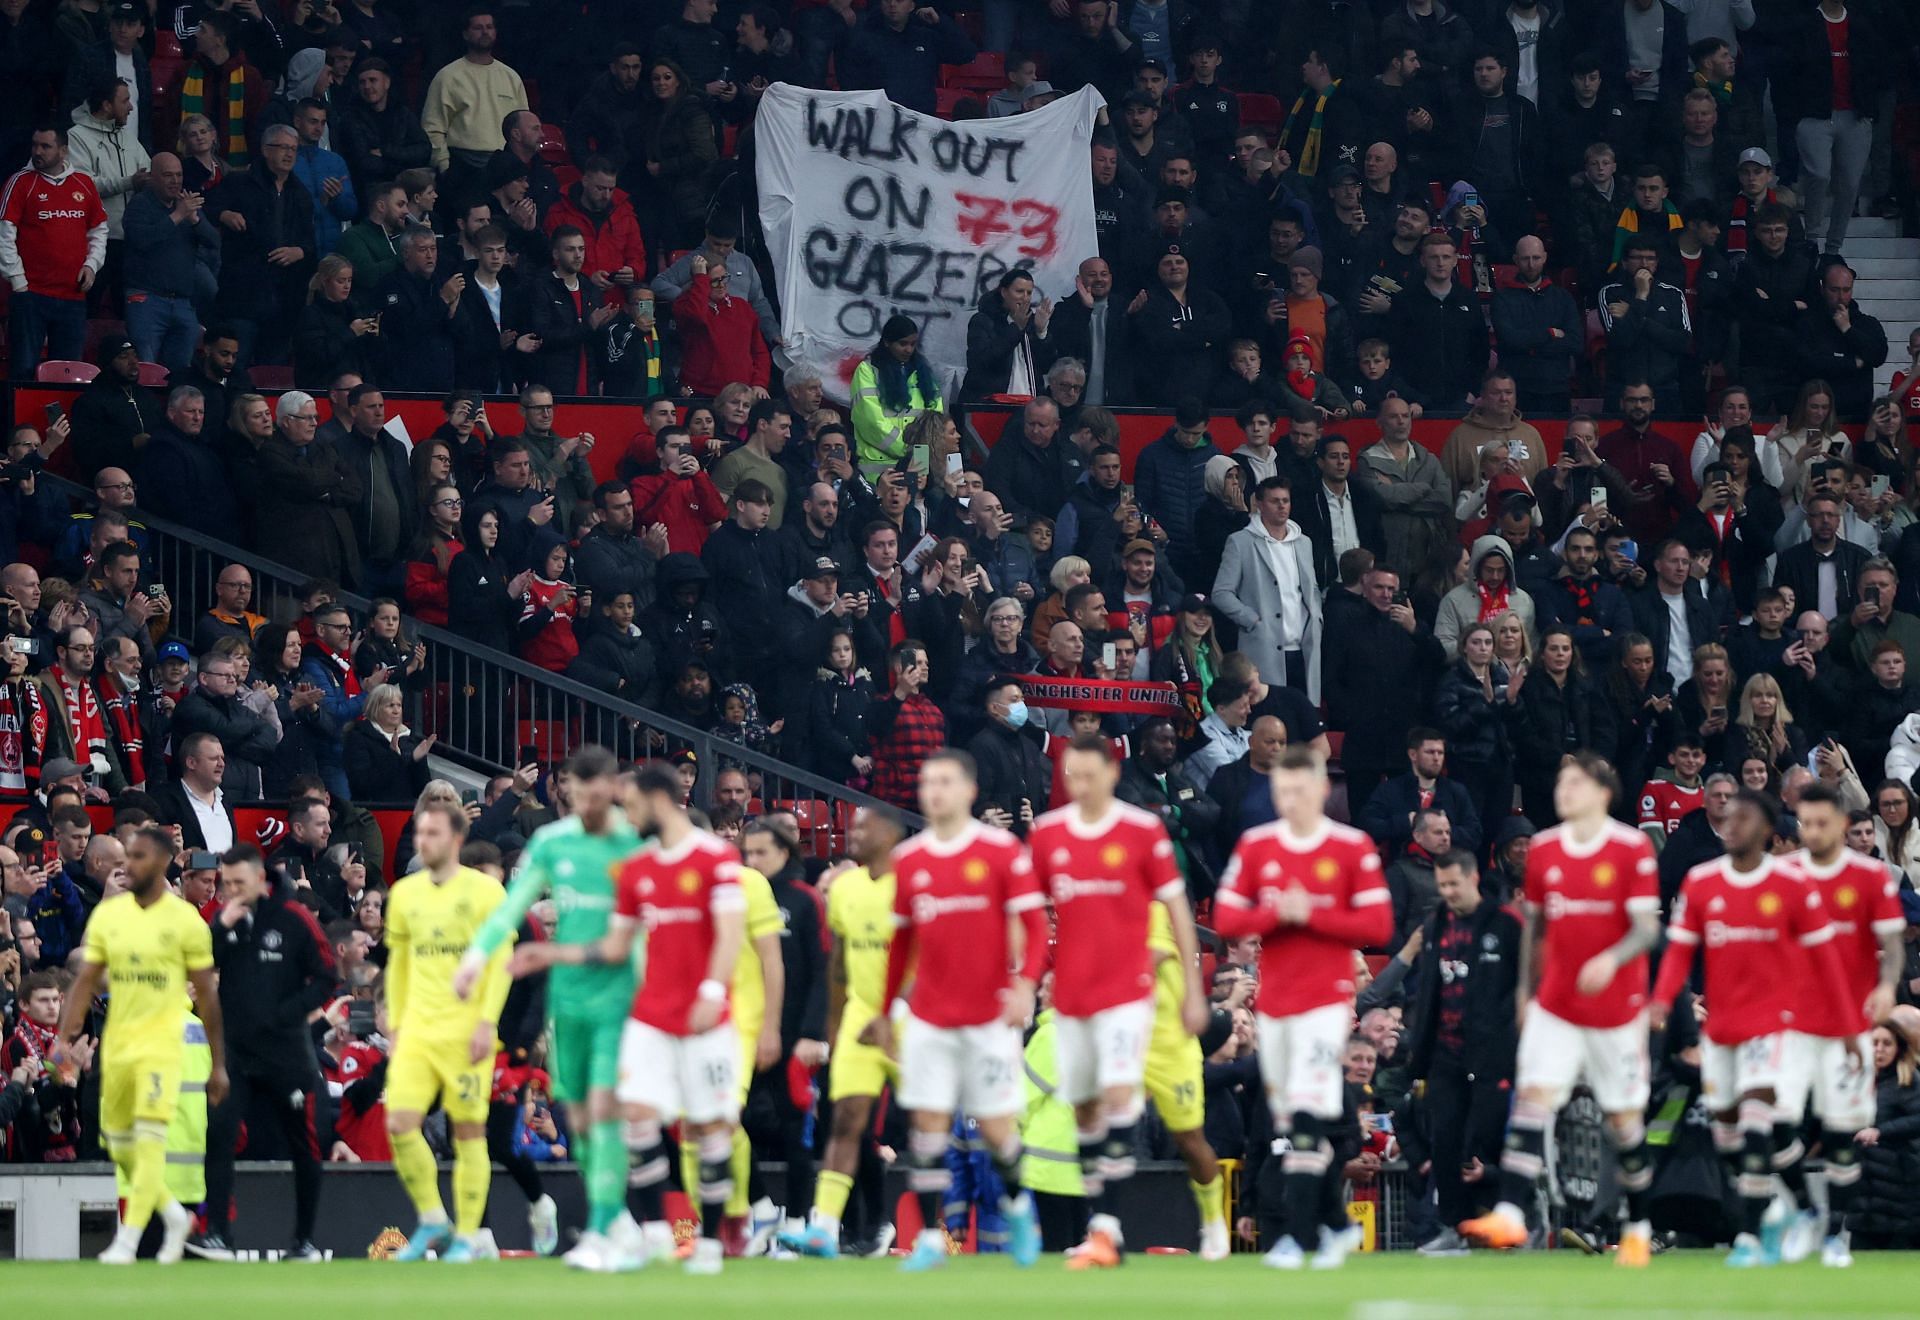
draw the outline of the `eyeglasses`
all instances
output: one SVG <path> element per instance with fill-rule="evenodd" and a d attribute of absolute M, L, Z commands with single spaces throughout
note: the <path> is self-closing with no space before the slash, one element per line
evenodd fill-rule
<path fill-rule="evenodd" d="M 542 404 L 536 403 L 523 404 L 524 409 L 529 412 L 536 411 L 553 411 L 557 405 L 550 403 Z"/>
<path fill-rule="evenodd" d="M 86 644 L 63 644 L 60 649 L 78 653 L 93 653 L 97 648 L 95 644 L 90 643 Z"/>
<path fill-rule="evenodd" d="M 463 500 L 456 498 L 452 499 L 443 499 L 434 502 L 436 507 L 459 508 L 463 507 Z"/>
<path fill-rule="evenodd" d="M 96 491 L 126 490 L 130 491 L 136 489 L 135 483 L 130 480 L 121 482 L 96 484 Z"/>
<path fill-rule="evenodd" d="M 315 413 L 304 413 L 288 415 L 284 420 L 289 421 L 296 421 L 317 423 L 319 414 Z"/>
<path fill-rule="evenodd" d="M 215 671 L 201 670 L 202 678 L 232 680 L 237 680 L 237 674 L 230 671 Z"/>

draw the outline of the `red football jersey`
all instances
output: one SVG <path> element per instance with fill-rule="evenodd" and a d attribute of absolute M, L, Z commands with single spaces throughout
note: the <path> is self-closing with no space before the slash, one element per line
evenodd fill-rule
<path fill-rule="evenodd" d="M 1839 989 L 1796 974 L 1805 961 L 1793 950 L 1831 943 L 1834 933 L 1817 888 L 1791 863 L 1767 855 L 1755 871 L 1741 876 L 1726 857 L 1694 867 L 1686 877 L 1674 907 L 1668 934 L 1672 947 L 1662 965 L 1656 996 L 1669 1003 L 1690 970 L 1693 950 L 1704 946 L 1705 1035 L 1717 1044 L 1732 1045 L 1787 1029 L 1801 1029 L 1800 1011 Z"/>
<path fill-rule="evenodd" d="M 714 917 L 720 913 L 745 911 L 745 895 L 739 883 L 740 859 L 735 849 L 717 836 L 695 828 L 672 850 L 652 844 L 623 864 L 617 885 L 616 913 L 624 918 L 639 918 L 647 928 L 646 969 L 631 1009 L 631 1017 L 671 1035 L 688 1035 L 688 1019 L 708 970 L 714 935 Z"/>
<path fill-rule="evenodd" d="M 1818 888 L 1835 932 L 1834 947 L 1844 971 L 1846 993 L 1845 1004 L 1851 1011 L 1841 1018 L 1836 1011 L 1805 1011 L 1796 1029 L 1811 1035 L 1833 1037 L 1858 1035 L 1872 1029 L 1863 1006 L 1879 982 L 1879 939 L 1885 933 L 1901 933 L 1906 925 L 1896 883 L 1886 864 L 1848 849 L 1832 867 L 1824 870 L 1816 866 L 1805 849 L 1792 859 Z"/>
<path fill-rule="evenodd" d="M 1704 805 L 1704 785 L 1688 788 L 1668 780 L 1649 780 L 1644 786 L 1641 797 L 1638 822 L 1643 827 L 1657 824 L 1663 827 L 1665 834 L 1671 835 L 1684 817 Z"/>
<path fill-rule="evenodd" d="M 1644 955 L 1621 967 L 1609 987 L 1593 997 L 1579 993 L 1575 982 L 1588 959 L 1612 947 L 1630 931 L 1633 912 L 1658 912 L 1660 902 L 1656 859 L 1646 834 L 1609 820 L 1596 838 L 1582 846 L 1563 825 L 1535 834 L 1526 863 L 1525 898 L 1545 913 L 1541 980 L 1536 1000 L 1543 1009 L 1576 1026 L 1607 1029 L 1628 1024 L 1644 1006 L 1649 988 L 1648 964 Z"/>
<path fill-rule="evenodd" d="M 1062 1015 L 1079 1018 L 1153 996 L 1153 959 L 1147 944 L 1152 900 L 1184 895 L 1185 888 L 1170 839 L 1159 817 L 1117 800 L 1100 823 L 1085 824 L 1075 804 L 1045 813 L 1035 821 L 1027 839 L 1038 887 L 1052 899 L 1055 914 L 1054 1005 Z"/>
<path fill-rule="evenodd" d="M 1264 935 L 1257 1011 L 1269 1017 L 1293 1016 L 1354 997 L 1354 949 L 1385 943 L 1392 935 L 1392 907 L 1375 844 L 1365 833 L 1329 820 L 1310 837 L 1295 837 L 1282 820 L 1243 833 L 1221 880 L 1215 902 L 1215 928 L 1223 936 Z M 1275 908 L 1283 892 L 1298 884 L 1309 893 L 1314 910 L 1305 926 L 1282 924 Z"/>
<path fill-rule="evenodd" d="M 103 258 L 107 216 L 92 178 L 74 169 L 56 180 L 29 167 L 13 175 L 0 196 L 0 220 L 17 225 L 17 251 L 28 290 L 37 294 L 76 301 L 87 297 L 77 284 L 82 268 L 92 254 L 92 230 L 99 228 Z"/>
<path fill-rule="evenodd" d="M 1895 374 L 1889 391 L 1899 399 L 1903 412 L 1909 417 L 1920 416 L 1920 372 L 1901 372 Z"/>
<path fill-rule="evenodd" d="M 1044 904 L 1025 850 L 1012 834 L 975 821 L 952 840 L 942 840 L 927 830 L 896 849 L 895 939 L 890 951 L 886 997 L 889 1005 L 900 991 L 910 951 L 919 954 L 909 1006 L 916 1019 L 936 1027 L 955 1028 L 985 1024 L 1000 1015 L 1011 975 L 1008 916 L 1024 913 L 1038 915 Z M 1044 966 L 1044 922 L 1040 922 L 1040 948 L 1026 950 L 1026 967 L 1035 971 Z M 1033 944 L 1034 925 L 1029 925 L 1029 944 Z"/>

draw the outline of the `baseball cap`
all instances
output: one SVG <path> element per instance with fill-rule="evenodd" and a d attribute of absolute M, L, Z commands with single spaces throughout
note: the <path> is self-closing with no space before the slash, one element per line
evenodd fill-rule
<path fill-rule="evenodd" d="M 1206 610 L 1208 606 L 1206 595 L 1199 593 L 1189 593 L 1180 599 L 1178 606 L 1178 612 L 1186 613 L 1199 612 Z"/>
<path fill-rule="evenodd" d="M 113 5 L 109 11 L 109 21 L 123 23 L 139 23 L 144 25 L 148 19 L 147 12 L 143 7 L 127 0 Z"/>
<path fill-rule="evenodd" d="M 1360 181 L 1363 177 L 1358 169 L 1347 163 L 1341 163 L 1334 166 L 1328 176 L 1328 187 L 1337 186 L 1343 183 Z"/>
<path fill-rule="evenodd" d="M 1171 77 L 1167 62 L 1161 57 L 1148 57 L 1140 62 L 1136 68 L 1136 72 L 1142 69 L 1154 69 L 1164 77 Z"/>
<path fill-rule="evenodd" d="M 1769 169 L 1774 168 L 1774 163 L 1770 155 L 1765 149 L 1758 147 L 1752 147 L 1743 151 L 1738 158 L 1738 165 L 1757 164 Z"/>
<path fill-rule="evenodd" d="M 61 756 L 48 759 L 41 768 L 41 777 L 44 782 L 55 782 L 84 772 L 84 768 L 72 758 Z"/>
<path fill-rule="evenodd" d="M 1145 538 L 1136 538 L 1129 541 L 1124 545 L 1122 555 L 1123 559 L 1137 552 L 1157 553 L 1157 548 L 1152 541 Z"/>
<path fill-rule="evenodd" d="M 815 580 L 827 578 L 838 578 L 840 571 L 839 567 L 835 560 L 827 556 L 819 556 L 813 562 L 809 572 L 804 575 L 808 580 Z"/>
<path fill-rule="evenodd" d="M 1058 95 L 1058 91 L 1051 83 L 1045 80 L 1037 79 L 1027 85 L 1022 94 L 1022 101 L 1031 100 L 1044 95 Z"/>
<path fill-rule="evenodd" d="M 172 660 L 191 663 L 191 653 L 184 643 L 177 640 L 170 640 L 159 647 L 156 654 L 156 660 L 161 662 Z"/>

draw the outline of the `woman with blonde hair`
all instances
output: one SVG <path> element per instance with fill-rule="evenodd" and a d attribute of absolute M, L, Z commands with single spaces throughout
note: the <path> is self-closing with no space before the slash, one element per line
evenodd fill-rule
<path fill-rule="evenodd" d="M 204 114 L 195 113 L 184 116 L 180 121 L 174 148 L 182 161 L 184 191 L 205 194 L 223 179 L 228 171 L 227 163 L 219 148 L 218 133 L 211 120 Z"/>
<path fill-rule="evenodd" d="M 1534 663 L 1534 646 L 1526 622 L 1516 611 L 1506 610 L 1491 620 L 1495 639 L 1495 657 L 1512 672 L 1523 672 Z"/>
<path fill-rule="evenodd" d="M 1091 565 L 1086 559 L 1076 555 L 1067 555 L 1057 561 L 1049 575 L 1050 594 L 1035 608 L 1028 639 L 1043 656 L 1047 653 L 1047 642 L 1053 626 L 1066 618 L 1064 596 L 1071 588 L 1091 580 Z"/>
<path fill-rule="evenodd" d="M 1871 1036 L 1876 1084 L 1875 1124 L 1857 1133 L 1862 1176 L 1848 1220 L 1853 1246 L 1864 1249 L 1910 1249 L 1920 1245 L 1920 1020 L 1920 1011 L 1902 1004 L 1874 1029 Z"/>
<path fill-rule="evenodd" d="M 1735 771 L 1746 750 L 1745 736 L 1736 742 L 1728 738 L 1737 697 L 1733 687 L 1733 673 L 1726 649 L 1717 643 L 1707 643 L 1695 648 L 1693 655 L 1693 676 L 1674 694 L 1674 710 L 1681 728 L 1695 733 L 1702 739 L 1709 769 Z"/>
<path fill-rule="evenodd" d="M 1771 674 L 1759 673 L 1749 678 L 1740 694 L 1736 723 L 1744 730 L 1746 738 L 1745 755 L 1763 759 L 1777 772 L 1783 774 L 1794 765 L 1804 763 L 1809 745 L 1805 732 L 1796 725 L 1777 680 Z"/>
<path fill-rule="evenodd" d="M 307 285 L 307 302 L 300 312 L 293 334 L 294 383 L 312 390 L 325 390 L 342 372 L 352 372 L 370 381 L 379 330 L 379 318 L 361 313 L 352 300 L 355 271 L 350 261 L 336 254 L 321 259 Z"/>
<path fill-rule="evenodd" d="M 1824 379 L 1807 379 L 1801 387 L 1791 413 L 1783 425 L 1777 424 L 1766 438 L 1778 445 L 1782 458 L 1782 499 L 1798 503 L 1805 499 L 1807 471 L 1817 458 L 1834 458 L 1850 462 L 1853 454 L 1852 441 L 1842 429 L 1832 388 Z"/>

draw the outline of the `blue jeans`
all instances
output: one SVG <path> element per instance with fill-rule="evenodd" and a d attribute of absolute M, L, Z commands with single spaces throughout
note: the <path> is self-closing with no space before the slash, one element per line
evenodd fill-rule
<path fill-rule="evenodd" d="M 30 292 L 14 292 L 10 305 L 10 376 L 18 381 L 34 379 L 44 343 L 49 359 L 78 360 L 84 351 L 86 331 L 86 311 L 84 300 L 57 298 Z"/>
<path fill-rule="evenodd" d="M 130 289 L 126 296 L 126 321 L 128 332 L 142 361 L 159 363 L 174 371 L 188 366 L 200 332 L 200 323 L 191 299 L 161 295 Z"/>

